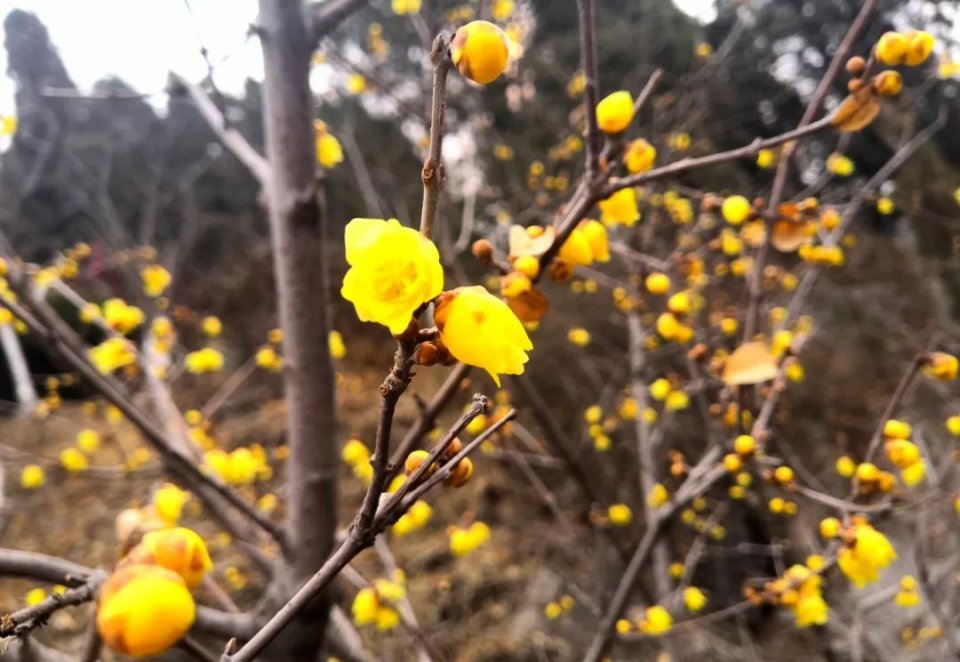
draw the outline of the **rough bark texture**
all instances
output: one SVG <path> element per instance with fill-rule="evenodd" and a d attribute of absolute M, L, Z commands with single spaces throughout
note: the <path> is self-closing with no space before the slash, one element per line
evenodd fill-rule
<path fill-rule="evenodd" d="M 336 461 L 333 372 L 327 341 L 329 326 L 320 193 L 315 162 L 312 104 L 308 81 L 312 43 L 301 0 L 260 0 L 260 32 L 265 64 L 264 94 L 266 149 L 270 170 L 268 189 L 273 253 L 280 321 L 284 332 L 285 396 L 288 408 L 287 435 L 290 451 L 288 486 L 287 555 L 280 582 L 295 590 L 319 568 L 332 550 L 336 521 Z M 273 655 L 290 659 L 313 659 L 321 642 L 326 620 L 326 606 L 319 604 L 303 613 L 279 641 Z"/>

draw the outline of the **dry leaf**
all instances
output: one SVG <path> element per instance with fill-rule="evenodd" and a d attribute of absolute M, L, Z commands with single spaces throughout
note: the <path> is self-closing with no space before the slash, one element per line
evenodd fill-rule
<path fill-rule="evenodd" d="M 521 256 L 528 255 L 538 257 L 547 251 L 554 242 L 555 234 L 555 229 L 551 226 L 546 227 L 542 234 L 534 238 L 530 236 L 526 228 L 518 225 L 514 225 L 510 227 L 509 238 L 509 255 L 511 259 Z"/>
<path fill-rule="evenodd" d="M 723 381 L 730 386 L 759 384 L 774 379 L 778 371 L 776 359 L 763 341 L 751 341 L 740 346 L 727 358 L 722 377 Z"/>
<path fill-rule="evenodd" d="M 844 132 L 853 132 L 860 131 L 871 123 L 880 111 L 880 102 L 872 88 L 867 86 L 847 96 L 834 113 L 831 119 L 831 125 Z"/>
<path fill-rule="evenodd" d="M 794 252 L 810 240 L 810 224 L 804 221 L 795 221 L 782 219 L 773 224 L 771 238 L 771 244 L 776 250 L 787 253 Z"/>
<path fill-rule="evenodd" d="M 543 293 L 536 289 L 532 289 L 517 296 L 507 298 L 506 300 L 509 307 L 522 322 L 527 323 L 533 323 L 538 322 L 544 316 L 547 311 L 549 306 L 549 302 L 547 298 Z"/>

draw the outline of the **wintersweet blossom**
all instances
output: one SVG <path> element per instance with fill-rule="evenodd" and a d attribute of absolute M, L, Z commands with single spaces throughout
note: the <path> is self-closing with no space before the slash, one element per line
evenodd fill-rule
<path fill-rule="evenodd" d="M 632 226 L 640 219 L 636 193 L 632 187 L 626 187 L 614 193 L 605 200 L 601 200 L 598 204 L 602 213 L 601 220 L 607 226 L 619 225 Z"/>
<path fill-rule="evenodd" d="M 141 277 L 145 294 L 150 297 L 159 297 L 168 287 L 172 279 L 170 274 L 165 268 L 160 265 L 153 264 L 144 267 L 141 271 Z"/>
<path fill-rule="evenodd" d="M 457 288 L 440 296 L 437 300 L 434 315 L 442 343 L 454 358 L 464 363 L 482 368 L 487 371 L 499 387 L 501 374 L 522 374 L 533 346 L 522 324 L 505 302 L 491 294 L 481 286 Z"/>
<path fill-rule="evenodd" d="M 504 31 L 494 24 L 484 20 L 475 20 L 459 28 L 454 35 L 450 43 L 451 60 L 465 78 L 480 84 L 488 84 L 497 79 L 507 67 L 509 56 L 508 39 Z"/>
<path fill-rule="evenodd" d="M 623 90 L 612 93 L 600 101 L 596 108 L 596 117 L 598 126 L 603 132 L 614 134 L 623 132 L 630 124 L 634 115 L 634 102 L 630 93 Z"/>
<path fill-rule="evenodd" d="M 350 268 L 344 278 L 341 293 L 344 298 L 354 304 L 358 317 L 363 321 L 375 322 L 387 326 L 394 335 L 401 335 L 410 323 L 414 312 L 424 303 L 436 297 L 443 289 L 443 272 L 435 245 L 415 230 L 401 226 L 395 218 L 389 220 L 358 218 L 350 221 L 345 230 L 346 258 Z"/>
<path fill-rule="evenodd" d="M 888 539 L 883 534 L 872 527 L 869 523 L 860 522 L 855 525 L 853 542 L 839 551 L 837 559 L 839 568 L 857 588 L 861 588 L 867 584 L 876 581 L 879 576 L 879 571 L 887 567 L 898 555 Z"/>
<path fill-rule="evenodd" d="M 125 558 L 120 564 L 151 564 L 161 566 L 178 574 L 190 589 L 198 587 L 206 573 L 213 568 L 207 546 L 201 537 L 191 529 L 178 527 L 148 532 L 142 540 Z"/>
<path fill-rule="evenodd" d="M 107 647 L 137 658 L 158 654 L 173 646 L 192 626 L 196 612 L 195 603 L 183 579 L 176 573 L 158 565 L 136 564 L 118 568 L 102 587 L 97 613 L 97 630 Z"/>

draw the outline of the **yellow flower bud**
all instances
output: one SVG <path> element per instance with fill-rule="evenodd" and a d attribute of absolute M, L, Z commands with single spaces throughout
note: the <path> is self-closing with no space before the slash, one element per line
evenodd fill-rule
<path fill-rule="evenodd" d="M 615 526 L 627 526 L 632 520 L 632 511 L 628 505 L 620 503 L 609 506 L 607 514 L 609 522 Z"/>
<path fill-rule="evenodd" d="M 137 658 L 155 655 L 168 649 L 187 633 L 194 621 L 196 609 L 192 596 L 180 576 L 165 568 L 155 565 L 127 565 L 114 572 L 102 588 L 97 613 L 97 630 L 107 647 Z"/>
<path fill-rule="evenodd" d="M 460 27 L 456 32 L 450 43 L 450 52 L 452 61 L 464 77 L 480 84 L 488 84 L 497 79 L 506 69 L 508 62 L 508 38 L 502 30 L 491 22 L 477 20 Z"/>
<path fill-rule="evenodd" d="M 122 561 L 121 565 L 151 564 L 163 567 L 176 573 L 182 578 L 188 588 L 193 589 L 199 586 L 205 574 L 213 568 L 207 547 L 202 538 L 193 530 L 182 527 L 178 527 L 148 532 L 142 540 Z"/>
<path fill-rule="evenodd" d="M 38 465 L 34 464 L 30 464 L 23 467 L 20 480 L 21 486 L 25 489 L 32 490 L 41 487 L 45 481 L 45 471 Z"/>
<path fill-rule="evenodd" d="M 896 96 L 902 91 L 903 83 L 901 73 L 891 70 L 886 70 L 877 75 L 874 79 L 873 84 L 876 91 L 882 96 Z"/>
<path fill-rule="evenodd" d="M 899 33 L 890 31 L 883 34 L 876 45 L 875 52 L 879 61 L 885 65 L 890 66 L 896 66 L 903 63 L 909 47 L 909 41 L 905 36 Z"/>
<path fill-rule="evenodd" d="M 750 202 L 746 197 L 739 195 L 734 195 L 724 199 L 721 208 L 721 214 L 728 223 L 732 225 L 740 225 L 750 217 L 752 210 L 752 206 Z"/>
<path fill-rule="evenodd" d="M 629 144 L 626 149 L 623 160 L 628 171 L 632 173 L 638 173 L 645 172 L 651 169 L 655 162 L 657 154 L 656 148 L 644 139 L 636 139 Z"/>
<path fill-rule="evenodd" d="M 934 37 L 930 33 L 923 31 L 911 31 L 904 36 L 908 39 L 908 44 L 904 59 L 904 63 L 908 66 L 917 66 L 926 61 L 932 52 L 935 41 Z"/>
<path fill-rule="evenodd" d="M 645 287 L 651 294 L 658 295 L 662 295 L 669 291 L 671 284 L 670 278 L 665 274 L 658 272 L 654 272 L 647 276 L 645 283 Z"/>
<path fill-rule="evenodd" d="M 629 127 L 634 115 L 634 104 L 632 96 L 629 92 L 621 90 L 610 94 L 598 103 L 596 110 L 596 117 L 599 128 L 604 132 L 614 134 L 621 133 Z"/>

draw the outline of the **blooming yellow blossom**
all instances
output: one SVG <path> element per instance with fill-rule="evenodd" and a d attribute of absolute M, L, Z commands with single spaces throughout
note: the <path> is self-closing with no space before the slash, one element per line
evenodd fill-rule
<path fill-rule="evenodd" d="M 341 294 L 355 306 L 359 318 L 363 321 L 370 321 L 386 325 L 395 336 L 401 334 L 411 322 L 413 312 L 426 302 L 437 296 L 443 288 L 443 272 L 435 245 L 415 230 L 401 226 L 396 219 L 386 220 L 356 218 L 348 224 L 345 231 L 346 258 L 350 268 L 344 278 Z"/>
<path fill-rule="evenodd" d="M 491 294 L 483 286 L 460 287 L 444 294 L 435 303 L 434 316 L 442 342 L 454 358 L 464 363 L 482 368 L 487 371 L 500 387 L 500 374 L 522 374 L 528 358 L 527 352 L 532 350 L 533 346 L 522 324 L 505 302 Z"/>
<path fill-rule="evenodd" d="M 879 571 L 887 567 L 897 556 L 896 552 L 887 538 L 868 523 L 860 522 L 855 525 L 853 542 L 850 546 L 845 546 L 839 551 L 837 559 L 838 565 L 841 570 L 854 584 L 858 589 L 877 580 L 879 576 Z"/>
<path fill-rule="evenodd" d="M 45 472 L 41 466 L 34 464 L 30 464 L 23 467 L 20 478 L 20 483 L 23 488 L 29 490 L 37 489 L 43 485 L 45 481 Z"/>
<path fill-rule="evenodd" d="M 590 343 L 591 338 L 590 334 L 587 330 L 580 327 L 569 329 L 568 334 L 568 341 L 577 346 L 584 347 Z"/>
<path fill-rule="evenodd" d="M 666 487 L 661 483 L 656 483 L 647 496 L 647 501 L 649 505 L 655 508 L 658 508 L 666 504 L 669 500 L 669 494 Z"/>
<path fill-rule="evenodd" d="M 852 160 L 846 156 L 835 152 L 829 155 L 826 161 L 826 170 L 832 174 L 843 177 L 847 177 L 853 174 L 855 167 Z"/>
<path fill-rule="evenodd" d="M 68 472 L 82 472 L 89 468 L 89 463 L 85 455 L 78 449 L 72 447 L 62 450 L 59 456 L 61 464 Z"/>
<path fill-rule="evenodd" d="M 224 362 L 224 358 L 221 352 L 211 347 L 206 347 L 199 350 L 187 354 L 184 360 L 186 370 L 195 374 L 202 374 L 219 371 L 223 368 Z"/>
<path fill-rule="evenodd" d="M 613 193 L 610 197 L 598 203 L 602 214 L 601 221 L 608 226 L 618 225 L 633 226 L 640 218 L 635 189 L 627 187 Z"/>
<path fill-rule="evenodd" d="M 453 527 L 450 533 L 450 548 L 452 553 L 457 556 L 463 556 L 473 551 L 484 544 L 489 539 L 490 533 L 489 527 L 485 523 L 477 521 L 466 528 Z"/>
<path fill-rule="evenodd" d="M 705 607 L 708 601 L 706 595 L 698 588 L 690 586 L 684 589 L 683 594 L 683 598 L 684 604 L 687 610 L 692 613 L 697 613 Z"/>
<path fill-rule="evenodd" d="M 904 63 L 908 66 L 917 66 L 925 62 L 929 57 L 933 50 L 935 39 L 930 33 L 923 31 L 910 31 L 904 35 L 908 41 L 907 51 L 904 55 Z"/>
<path fill-rule="evenodd" d="M 599 102 L 596 109 L 596 117 L 599 128 L 606 133 L 617 134 L 622 132 L 628 128 L 634 116 L 634 103 L 631 93 L 621 90 L 610 94 Z"/>
<path fill-rule="evenodd" d="M 145 534 L 139 544 L 124 557 L 119 566 L 145 564 L 156 565 L 172 571 L 182 578 L 188 588 L 194 589 L 199 586 L 203 578 L 213 567 L 206 544 L 198 534 L 189 528 L 175 527 L 151 531 Z"/>
<path fill-rule="evenodd" d="M 450 43 L 451 60 L 465 78 L 480 84 L 488 84 L 497 79 L 507 67 L 509 54 L 508 37 L 499 27 L 487 21 L 476 20 L 458 28 Z"/>
<path fill-rule="evenodd" d="M 316 135 L 315 142 L 316 158 L 318 163 L 324 168 L 329 170 L 342 162 L 344 157 L 342 147 L 338 139 L 329 133 L 325 131 Z"/>
<path fill-rule="evenodd" d="M 283 359 L 273 347 L 269 346 L 263 346 L 255 353 L 255 361 L 258 367 L 277 372 L 283 369 Z"/>
<path fill-rule="evenodd" d="M 644 139 L 635 139 L 627 147 L 623 159 L 625 166 L 630 173 L 641 173 L 650 170 L 654 165 L 656 160 L 657 152 L 656 148 Z"/>
<path fill-rule="evenodd" d="M 152 499 L 152 504 L 155 512 L 167 526 L 175 526 L 181 517 L 183 508 L 190 498 L 190 493 L 181 489 L 176 485 L 168 482 L 162 485 L 153 492 Z"/>
<path fill-rule="evenodd" d="M 897 32 L 890 31 L 883 34 L 878 41 L 875 50 L 876 55 L 879 61 L 885 65 L 890 66 L 896 66 L 902 64 L 909 47 L 909 41 L 905 36 Z"/>
<path fill-rule="evenodd" d="M 142 310 L 134 306 L 128 305 L 124 300 L 117 298 L 113 298 L 104 302 L 102 310 L 104 319 L 108 327 L 115 331 L 123 334 L 127 334 L 143 323 L 145 316 Z"/>
<path fill-rule="evenodd" d="M 197 609 L 183 578 L 160 565 L 126 565 L 114 572 L 102 588 L 97 613 L 97 629 L 106 646 L 133 657 L 145 657 L 161 653 L 175 644 L 192 626 Z"/>
<path fill-rule="evenodd" d="M 329 350 L 331 357 L 335 360 L 340 360 L 344 358 L 346 354 L 346 348 L 341 333 L 335 330 L 331 330 L 328 335 Z"/>
<path fill-rule="evenodd" d="M 150 297 L 158 297 L 167 289 L 172 279 L 170 274 L 163 266 L 154 264 L 145 266 L 141 271 L 141 277 L 145 294 Z"/>
<path fill-rule="evenodd" d="M 756 162 L 757 166 L 762 169 L 768 169 L 772 167 L 776 160 L 776 155 L 771 149 L 762 149 L 757 153 Z"/>
<path fill-rule="evenodd" d="M 928 355 L 928 361 L 924 371 L 928 376 L 945 381 L 952 381 L 957 378 L 960 367 L 960 361 L 956 356 L 942 352 L 934 352 Z"/>
<path fill-rule="evenodd" d="M 95 430 L 87 428 L 80 431 L 76 436 L 75 440 L 78 448 L 85 453 L 90 454 L 94 453 L 99 449 L 101 441 L 99 433 Z"/>
<path fill-rule="evenodd" d="M 397 15 L 406 15 L 415 14 L 419 12 L 421 8 L 422 0 L 392 0 L 391 5 L 392 11 Z"/>
<path fill-rule="evenodd" d="M 632 520 L 632 511 L 627 504 L 617 503 L 608 507 L 607 515 L 609 522 L 615 526 L 627 526 Z"/>
<path fill-rule="evenodd" d="M 673 625 L 673 620 L 671 615 L 665 607 L 657 605 L 646 608 L 644 616 L 638 624 L 638 629 L 645 634 L 649 636 L 659 636 L 670 631 Z"/>

